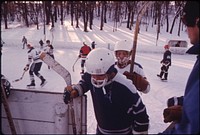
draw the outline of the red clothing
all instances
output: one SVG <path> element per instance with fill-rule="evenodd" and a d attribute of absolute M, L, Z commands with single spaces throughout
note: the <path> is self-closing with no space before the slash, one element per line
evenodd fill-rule
<path fill-rule="evenodd" d="M 81 47 L 80 52 L 81 58 L 85 58 L 89 53 L 91 50 L 91 48 L 89 46 L 85 45 Z"/>

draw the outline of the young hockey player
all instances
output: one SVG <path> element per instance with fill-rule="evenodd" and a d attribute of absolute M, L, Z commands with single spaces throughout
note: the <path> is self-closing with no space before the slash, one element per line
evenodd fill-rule
<path fill-rule="evenodd" d="M 160 74 L 158 74 L 156 75 L 162 79 L 160 80 L 167 80 L 168 78 L 168 74 L 169 66 L 171 66 L 171 51 L 169 49 L 169 45 L 165 45 L 164 47 L 165 51 L 163 55 L 163 58 L 160 63 L 162 64 L 161 70 Z M 164 75 L 164 78 L 161 77 Z"/>
<path fill-rule="evenodd" d="M 111 51 L 105 48 L 96 48 L 88 54 L 85 65 L 86 70 L 78 84 L 75 84 L 71 86 L 67 86 L 64 91 L 64 95 L 63 97 L 66 104 L 70 101 L 70 98 L 74 98 L 78 96 L 81 96 L 88 91 L 92 92 L 91 93 L 94 109 L 95 115 L 97 122 L 97 127 L 96 134 L 148 134 L 149 122 L 149 117 L 146 111 L 146 108 L 142 101 L 142 100 L 137 91 L 137 90 L 130 80 L 129 80 L 114 67 L 115 60 L 113 55 Z"/>
<path fill-rule="evenodd" d="M 50 45 L 50 40 L 47 40 L 46 43 L 47 44 L 44 49 L 44 53 L 45 52 L 49 55 L 54 59 L 55 59 L 54 54 L 54 47 L 53 47 L 51 43 Z M 49 69 L 50 69 L 49 65 L 48 68 Z"/>
<path fill-rule="evenodd" d="M 28 52 L 28 61 L 24 69 L 24 71 L 25 71 L 29 70 L 29 73 L 31 82 L 28 86 L 27 84 L 27 88 L 35 88 L 35 83 L 34 74 L 39 78 L 41 79 L 41 83 L 40 86 L 43 87 L 47 82 L 44 78 L 39 72 L 41 68 L 42 64 L 42 60 L 39 58 L 40 50 L 34 48 L 31 44 L 27 44 L 27 48 L 29 49 Z M 30 66 L 30 70 L 29 67 L 29 65 Z M 30 65 L 31 64 L 31 67 Z"/>
<path fill-rule="evenodd" d="M 140 92 L 147 93 L 150 91 L 150 85 L 144 73 L 143 69 L 141 65 L 135 62 L 134 63 L 134 69 L 133 73 L 130 73 L 130 66 L 131 64 L 130 57 L 132 53 L 132 45 L 130 41 L 126 40 L 121 40 L 116 43 L 114 48 L 115 56 L 117 60 L 116 64 L 115 65 L 116 68 L 120 73 L 124 74 L 127 78 L 131 80 L 135 86 Z"/>
<path fill-rule="evenodd" d="M 85 73 L 84 72 L 84 68 L 85 60 L 87 56 L 91 50 L 91 48 L 84 42 L 83 41 L 83 45 L 80 50 L 79 54 L 79 58 L 81 58 L 81 71 L 82 69 L 81 74 Z"/>

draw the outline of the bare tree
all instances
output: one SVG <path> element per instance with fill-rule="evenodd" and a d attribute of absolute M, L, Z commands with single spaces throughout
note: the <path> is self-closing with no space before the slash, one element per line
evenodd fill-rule
<path fill-rule="evenodd" d="M 60 2 L 60 13 L 61 11 L 60 16 L 61 25 L 63 25 L 63 3 L 65 2 L 61 1 Z"/>
<path fill-rule="evenodd" d="M 166 27 L 166 32 L 170 31 L 169 30 L 169 20 L 168 15 L 169 5 L 169 1 L 165 1 L 165 10 L 166 8 L 165 12 L 166 11 L 164 15 L 165 17 L 166 15 L 166 24 L 167 22 Z"/>
<path fill-rule="evenodd" d="M 100 30 L 103 30 L 104 22 L 104 20 L 105 16 L 104 18 L 106 10 L 105 8 L 106 8 L 105 4 L 106 6 L 106 1 L 102 1 L 101 4 L 101 19 L 100 26 Z"/>
<path fill-rule="evenodd" d="M 156 37 L 157 40 L 156 41 L 158 41 L 160 32 L 160 28 L 161 14 L 161 10 L 162 2 L 158 1 L 160 2 L 156 2 L 155 7 L 156 5 L 156 12 L 157 16 L 156 14 L 158 20 L 157 23 L 158 21 L 157 26 L 157 39 Z M 156 43 L 157 46 L 157 42 Z"/>
<path fill-rule="evenodd" d="M 177 2 L 176 0 L 175 5 L 176 10 L 177 8 L 176 13 L 172 22 L 172 25 L 170 30 L 170 34 L 172 34 L 172 33 L 176 19 L 180 16 L 182 5 L 182 3 L 178 1 Z"/>
<path fill-rule="evenodd" d="M 7 14 L 8 14 L 8 6 L 7 8 L 8 4 L 6 0 L 5 3 L 4 1 L 1 5 L 1 11 L 3 15 L 4 22 L 5 26 L 5 29 L 8 29 Z"/>
<path fill-rule="evenodd" d="M 69 1 L 69 3 L 71 10 L 70 14 L 71 16 L 71 26 L 73 26 L 73 22 L 74 14 L 74 2 L 73 1 Z"/>
<path fill-rule="evenodd" d="M 27 27 L 29 27 L 28 14 L 27 4 L 23 2 L 22 5 L 22 12 L 23 18 Z"/>
<path fill-rule="evenodd" d="M 87 28 L 88 22 L 89 11 L 88 10 L 88 2 L 86 1 L 82 1 L 81 6 L 82 4 L 82 11 L 81 9 L 82 13 L 83 17 L 82 15 L 83 18 L 84 28 L 84 32 L 88 32 Z"/>
<path fill-rule="evenodd" d="M 95 2 L 94 1 L 90 1 L 89 8 L 89 26 L 92 31 L 92 28 L 94 16 L 94 12 Z"/>

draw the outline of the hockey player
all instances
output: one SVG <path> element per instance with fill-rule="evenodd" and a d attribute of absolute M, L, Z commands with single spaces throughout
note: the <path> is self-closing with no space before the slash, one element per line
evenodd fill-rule
<path fill-rule="evenodd" d="M 27 39 L 24 35 L 22 39 L 23 47 L 22 49 L 24 49 L 27 44 Z"/>
<path fill-rule="evenodd" d="M 146 111 L 146 108 L 142 101 L 142 100 L 137 91 L 137 90 L 130 80 L 126 79 L 124 75 L 117 71 L 117 70 L 114 66 L 115 61 L 113 55 L 111 51 L 105 48 L 96 48 L 88 54 L 85 65 L 87 72 L 84 73 L 81 79 L 78 84 L 75 84 L 71 86 L 67 86 L 64 91 L 63 99 L 67 105 L 70 100 L 70 98 L 74 98 L 78 96 L 81 96 L 88 91 L 90 91 L 92 97 L 95 115 L 97 122 L 97 127 L 96 134 L 140 134 L 147 134 L 149 125 L 149 117 Z"/>
<path fill-rule="evenodd" d="M 47 44 L 44 49 L 44 53 L 45 52 L 49 55 L 54 59 L 55 59 L 54 55 L 53 51 L 54 53 L 54 47 L 53 47 L 51 43 L 50 45 L 50 40 L 47 40 L 46 43 Z M 48 66 L 48 69 L 50 69 L 50 66 Z"/>
<path fill-rule="evenodd" d="M 160 74 L 158 74 L 156 75 L 162 79 L 160 80 L 167 80 L 168 76 L 169 65 L 170 67 L 171 65 L 171 51 L 169 49 L 169 45 L 165 45 L 164 47 L 165 51 L 163 55 L 163 58 L 160 63 L 162 64 L 161 70 Z M 161 77 L 164 75 L 164 78 Z"/>
<path fill-rule="evenodd" d="M 84 42 L 83 41 L 83 45 L 80 50 L 79 54 L 79 58 L 81 58 L 81 71 L 82 69 L 81 74 L 85 73 L 84 72 L 84 66 L 86 57 L 89 53 L 91 50 L 91 48 Z"/>
<path fill-rule="evenodd" d="M 91 44 L 92 49 L 95 49 L 96 44 L 94 40 Z"/>
<path fill-rule="evenodd" d="M 131 63 L 130 58 L 132 51 L 132 45 L 130 41 L 126 40 L 121 40 L 116 43 L 114 50 L 117 61 L 115 64 L 116 69 L 123 74 L 129 79 L 132 80 L 132 81 L 135 86 L 140 92 L 147 93 L 150 91 L 150 85 L 144 73 L 143 69 L 141 65 L 135 62 L 134 63 L 134 69 L 133 73 L 130 73 L 130 67 Z"/>
<path fill-rule="evenodd" d="M 27 88 L 35 88 L 35 83 L 34 74 L 39 78 L 41 79 L 41 83 L 40 86 L 43 87 L 47 82 L 44 78 L 39 72 L 41 68 L 42 64 L 42 60 L 39 57 L 40 52 L 39 50 L 34 48 L 31 44 L 27 44 L 27 48 L 29 49 L 28 54 L 28 61 L 24 69 L 24 71 L 25 71 L 29 70 L 29 73 L 31 82 L 28 86 L 27 84 Z M 29 67 L 29 65 L 30 66 L 30 70 Z M 30 65 L 31 64 L 31 67 Z"/>
<path fill-rule="evenodd" d="M 40 49 L 44 49 L 43 48 L 44 43 L 42 39 L 39 41 L 40 47 Z"/>

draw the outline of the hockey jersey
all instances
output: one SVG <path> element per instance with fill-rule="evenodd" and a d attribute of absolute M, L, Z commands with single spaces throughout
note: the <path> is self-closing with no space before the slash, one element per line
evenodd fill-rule
<path fill-rule="evenodd" d="M 79 81 L 78 86 L 81 87 L 81 91 L 79 91 L 79 95 L 80 95 L 89 91 L 91 92 L 94 108 L 94 110 L 96 118 L 98 124 L 98 128 L 102 133 L 107 134 L 126 134 L 133 130 L 138 132 L 147 131 L 148 131 L 149 121 L 149 117 L 146 111 L 146 108 L 141 99 L 135 87 L 130 80 L 126 79 L 125 76 L 118 72 L 111 82 L 105 86 L 101 88 L 97 88 L 92 85 L 91 82 L 91 75 L 87 73 L 86 73 L 82 76 L 82 80 Z"/>
<path fill-rule="evenodd" d="M 134 65 L 133 72 L 135 72 L 145 78 L 147 77 L 145 75 L 143 69 L 141 65 L 135 62 Z M 126 67 L 122 68 L 119 68 L 116 64 L 115 67 L 119 72 L 123 74 L 125 71 L 130 71 L 130 65 L 129 63 Z"/>
<path fill-rule="evenodd" d="M 40 55 L 41 51 L 40 50 L 33 47 L 32 46 L 28 52 L 28 61 L 27 65 L 29 65 L 33 62 L 34 63 L 38 63 L 43 61 L 40 59 Z"/>

